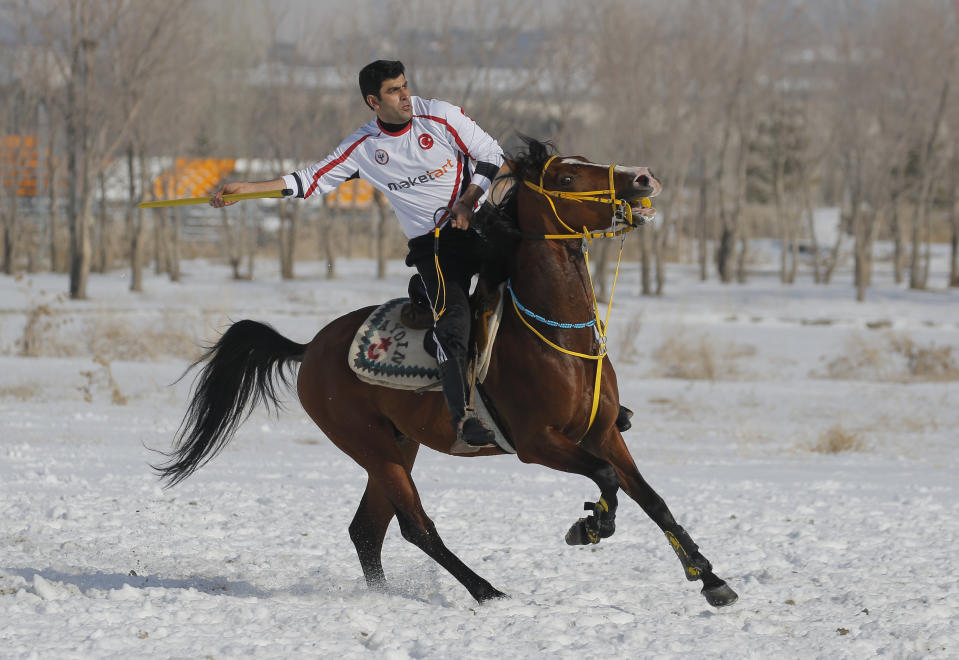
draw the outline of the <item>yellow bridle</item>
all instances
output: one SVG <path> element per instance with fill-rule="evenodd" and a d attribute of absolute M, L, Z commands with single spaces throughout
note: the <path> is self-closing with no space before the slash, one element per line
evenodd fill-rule
<path fill-rule="evenodd" d="M 556 156 L 552 156 L 544 165 L 540 177 L 539 185 L 524 180 L 526 186 L 546 197 L 557 221 L 571 234 L 548 234 L 536 237 L 549 240 L 581 239 L 587 273 L 591 290 L 596 332 L 600 341 L 599 351 L 595 356 L 568 350 L 549 340 L 525 319 L 518 306 L 515 295 L 513 299 L 513 307 L 523 324 L 550 347 L 562 353 L 586 359 L 595 360 L 597 364 L 592 405 L 586 433 L 590 430 L 598 410 L 603 361 L 607 354 L 607 338 L 606 333 L 622 257 L 625 234 L 636 228 L 632 221 L 632 211 L 629 203 L 616 197 L 614 178 L 615 163 L 609 167 L 609 188 L 605 190 L 570 192 L 545 189 L 543 185 L 546 171 Z M 621 236 L 621 243 L 612 288 L 604 322 L 601 318 L 589 266 L 589 248 L 594 238 L 611 238 Z M 555 206 L 554 199 L 582 202 L 591 202 L 611 205 L 612 211 L 610 231 L 590 231 L 584 226 L 582 232 L 577 232 L 562 220 Z M 626 227 L 615 228 L 617 216 L 626 223 Z M 641 200 L 643 207 L 651 207 L 651 202 L 647 197 Z"/>
<path fill-rule="evenodd" d="M 528 187 L 537 192 L 546 196 L 556 219 L 571 234 L 552 234 L 542 235 L 543 239 L 554 240 L 581 238 L 590 240 L 594 238 L 610 238 L 624 234 L 637 228 L 632 219 L 632 208 L 626 200 L 616 198 L 614 179 L 614 171 L 617 166 L 613 164 L 608 168 L 609 188 L 605 190 L 574 192 L 551 190 L 546 189 L 543 185 L 546 171 L 552 162 L 558 156 L 552 156 L 547 161 L 542 169 L 538 185 L 528 181 L 522 182 Z M 614 222 L 618 215 L 627 226 L 617 230 L 614 225 L 610 227 L 612 231 L 596 232 L 590 232 L 584 226 L 583 231 L 579 233 L 564 222 L 557 212 L 553 199 L 559 199 L 580 202 L 593 202 L 611 205 Z M 652 202 L 647 198 L 642 198 L 641 202 L 644 207 L 650 207 Z"/>

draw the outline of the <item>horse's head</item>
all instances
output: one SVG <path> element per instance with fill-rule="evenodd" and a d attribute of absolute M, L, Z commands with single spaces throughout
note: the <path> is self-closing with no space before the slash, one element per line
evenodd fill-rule
<path fill-rule="evenodd" d="M 564 233 L 601 231 L 615 226 L 617 221 L 640 225 L 655 214 L 654 209 L 644 205 L 644 200 L 658 195 L 663 187 L 648 168 L 597 164 L 581 156 L 556 156 L 551 154 L 549 146 L 534 140 L 527 140 L 527 150 L 510 161 L 510 165 L 520 184 L 515 193 L 523 209 L 517 214 L 521 229 L 526 232 Z"/>

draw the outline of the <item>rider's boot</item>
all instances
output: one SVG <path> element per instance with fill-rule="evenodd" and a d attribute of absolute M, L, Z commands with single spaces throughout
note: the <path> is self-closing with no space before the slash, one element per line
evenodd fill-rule
<path fill-rule="evenodd" d="M 494 433 L 483 424 L 475 415 L 468 412 L 466 406 L 465 365 L 456 359 L 448 359 L 439 364 L 440 372 L 444 395 L 451 414 L 452 422 L 458 438 L 468 445 L 475 447 L 481 447 L 494 444 Z"/>

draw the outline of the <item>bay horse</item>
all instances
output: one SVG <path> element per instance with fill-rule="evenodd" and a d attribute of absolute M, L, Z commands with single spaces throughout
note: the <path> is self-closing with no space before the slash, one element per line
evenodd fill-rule
<path fill-rule="evenodd" d="M 555 157 L 547 144 L 527 139 L 525 150 L 506 162 L 511 172 L 504 201 L 493 209 L 491 226 L 510 238 L 502 261 L 515 302 L 515 314 L 505 308 L 483 386 L 509 432 L 519 460 L 590 478 L 600 489 L 600 500 L 586 504 L 593 514 L 576 522 L 567 535 L 568 544 L 594 543 L 613 534 L 620 488 L 663 530 L 689 581 L 701 580 L 706 601 L 715 607 L 733 604 L 738 595 L 717 575 L 685 529 L 675 519 L 665 503 L 641 475 L 616 425 L 619 401 L 615 372 L 598 336 L 604 336 L 583 249 L 592 238 L 617 225 L 612 213 L 629 222 L 635 212 L 648 214 L 639 201 L 659 194 L 662 185 L 647 168 L 598 165 L 580 157 Z M 307 344 L 294 343 L 263 323 L 244 319 L 230 326 L 197 364 L 206 361 L 197 378 L 190 404 L 166 464 L 154 467 L 171 487 L 194 472 L 222 450 L 257 402 L 277 407 L 279 385 L 291 387 L 293 365 L 301 363 L 295 385 L 301 405 L 325 435 L 368 473 L 368 484 L 348 530 L 368 586 L 381 589 L 386 583 L 380 554 L 387 529 L 395 515 L 403 536 L 452 574 L 478 602 L 506 596 L 464 564 L 444 543 L 422 505 L 411 472 L 420 445 L 449 454 L 456 438 L 442 393 L 384 388 L 361 381 L 348 366 L 348 349 L 357 330 L 374 308 L 354 310 L 328 324 Z M 520 308 L 547 312 L 554 318 L 578 321 L 596 317 L 596 324 L 526 321 Z M 468 456 L 485 456 L 503 452 L 491 446 Z"/>

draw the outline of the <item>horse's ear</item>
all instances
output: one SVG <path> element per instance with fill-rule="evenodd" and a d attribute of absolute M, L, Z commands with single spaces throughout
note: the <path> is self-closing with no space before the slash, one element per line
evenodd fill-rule
<path fill-rule="evenodd" d="M 533 139 L 528 143 L 528 149 L 531 163 L 541 163 L 546 161 L 549 156 L 549 151 L 547 145 L 537 140 Z"/>

